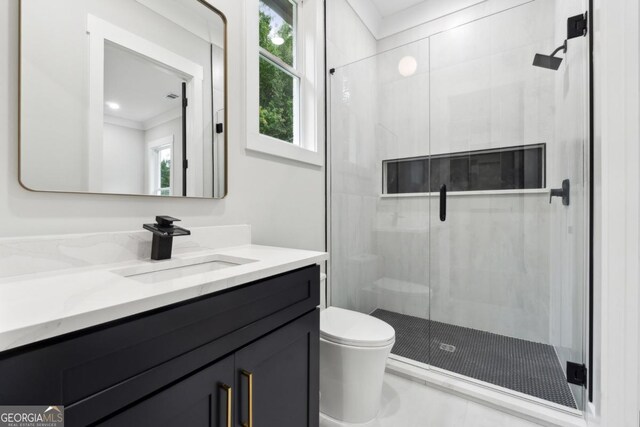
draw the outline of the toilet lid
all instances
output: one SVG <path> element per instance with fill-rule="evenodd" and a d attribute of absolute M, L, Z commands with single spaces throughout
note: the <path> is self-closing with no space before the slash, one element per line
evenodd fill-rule
<path fill-rule="evenodd" d="M 337 307 L 329 307 L 321 312 L 320 319 L 320 327 L 321 337 L 325 340 L 340 344 L 364 347 L 383 347 L 392 344 L 395 340 L 395 331 L 389 324 L 372 316 L 349 310 L 342 309 Z"/>

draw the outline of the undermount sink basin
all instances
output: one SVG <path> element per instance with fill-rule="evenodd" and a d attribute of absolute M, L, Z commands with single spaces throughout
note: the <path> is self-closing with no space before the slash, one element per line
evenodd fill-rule
<path fill-rule="evenodd" d="M 215 254 L 196 258 L 186 259 L 174 259 L 164 262 L 125 268 L 112 271 L 121 276 L 143 283 L 154 283 L 177 279 L 193 275 L 201 274 L 245 264 L 255 262 L 255 260 Z"/>

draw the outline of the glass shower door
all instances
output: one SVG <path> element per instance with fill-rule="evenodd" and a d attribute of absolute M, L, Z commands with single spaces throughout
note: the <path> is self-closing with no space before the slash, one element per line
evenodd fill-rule
<path fill-rule="evenodd" d="M 428 191 L 428 165 L 422 164 L 389 181 L 387 177 L 394 172 L 384 167 L 389 160 L 425 155 L 425 139 L 428 135 L 428 105 L 429 63 L 428 40 L 423 40 L 335 69 L 330 79 L 330 228 L 330 249 L 332 257 L 329 275 L 330 305 L 373 315 L 395 326 L 398 337 L 397 320 L 411 319 L 415 339 L 397 341 L 394 351 L 403 346 L 422 348 L 420 361 L 428 363 L 428 341 L 423 338 L 428 333 L 429 303 L 428 272 L 429 198 L 424 196 Z M 399 194 L 398 188 L 411 187 L 423 196 Z"/>
<path fill-rule="evenodd" d="M 583 409 L 584 388 L 568 384 L 565 374 L 566 362 L 584 363 L 585 292 L 587 278 L 588 172 L 586 168 L 588 151 L 588 40 L 584 36 L 569 40 L 567 52 L 557 55 L 564 58 L 557 71 L 532 66 L 535 53 L 549 54 L 567 38 L 566 18 L 586 11 L 583 0 L 560 1 L 546 0 L 529 3 L 429 37 L 430 62 L 429 159 L 431 201 L 430 226 L 430 364 L 434 367 L 561 408 Z"/>

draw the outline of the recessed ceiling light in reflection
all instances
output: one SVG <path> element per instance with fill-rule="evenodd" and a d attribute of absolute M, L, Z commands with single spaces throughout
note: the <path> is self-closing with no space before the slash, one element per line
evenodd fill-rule
<path fill-rule="evenodd" d="M 277 35 L 271 38 L 271 42 L 275 45 L 279 46 L 283 44 L 285 40 L 281 37 L 281 36 Z"/>
<path fill-rule="evenodd" d="M 415 58 L 411 56 L 405 56 L 399 61 L 398 66 L 398 70 L 401 75 L 405 77 L 411 76 L 416 73 L 417 67 L 417 62 Z"/>
<path fill-rule="evenodd" d="M 107 106 L 108 107 L 113 110 L 117 110 L 120 109 L 120 105 L 119 104 L 115 102 L 110 101 L 105 103 Z"/>

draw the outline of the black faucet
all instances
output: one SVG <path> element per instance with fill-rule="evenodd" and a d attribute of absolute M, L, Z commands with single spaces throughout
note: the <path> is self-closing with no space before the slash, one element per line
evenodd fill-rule
<path fill-rule="evenodd" d="M 173 225 L 173 222 L 181 220 L 179 219 L 168 216 L 156 216 L 156 224 L 143 224 L 143 228 L 152 232 L 153 236 L 152 244 L 151 259 L 156 260 L 163 260 L 171 258 L 173 237 L 178 236 L 190 235 L 192 233 L 189 230 Z"/>

